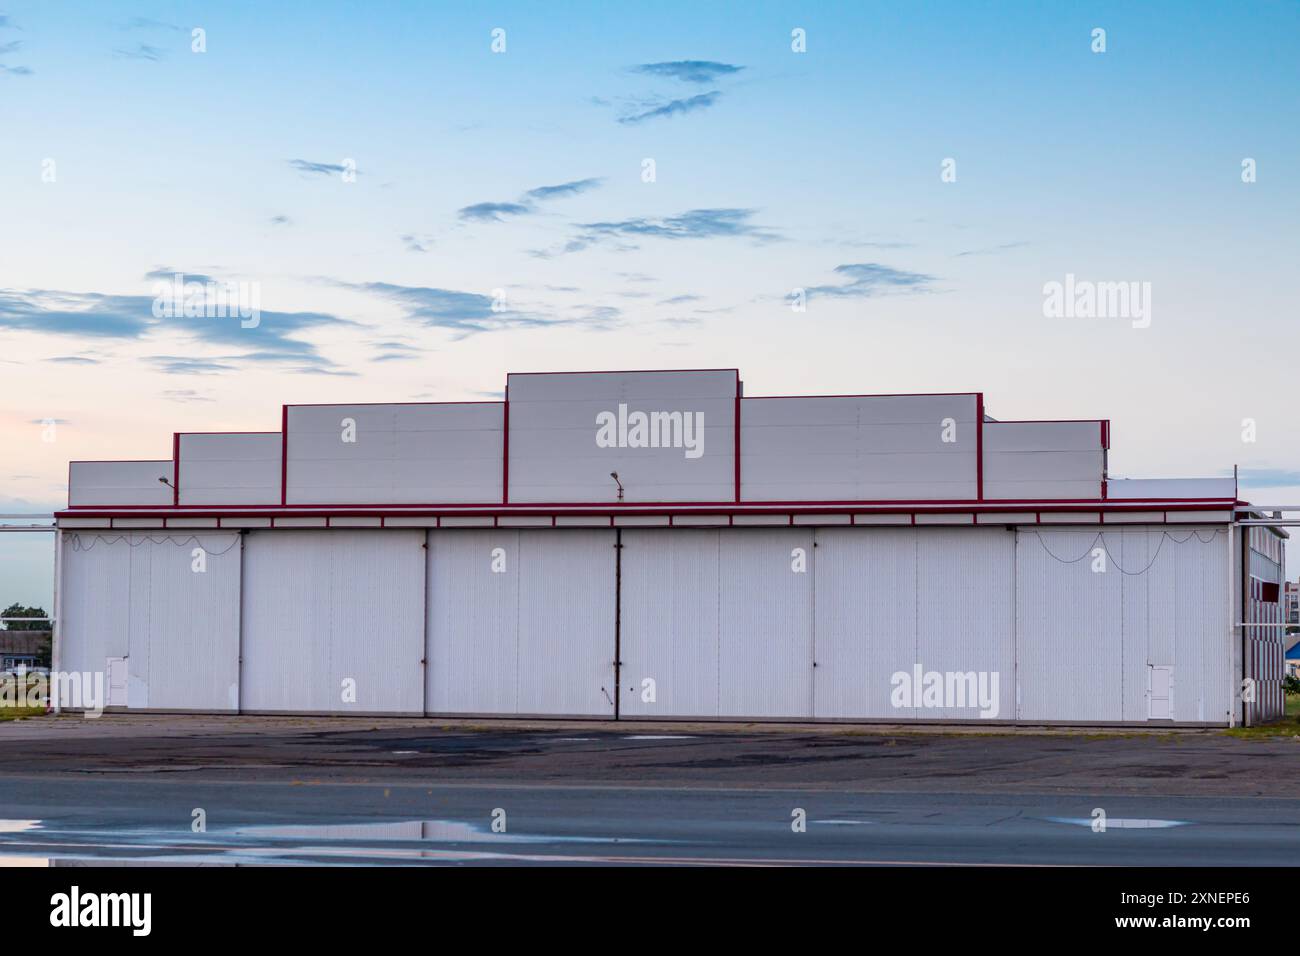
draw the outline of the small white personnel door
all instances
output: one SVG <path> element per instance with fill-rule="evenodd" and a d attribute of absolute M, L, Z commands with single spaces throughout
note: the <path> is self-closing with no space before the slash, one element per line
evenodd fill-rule
<path fill-rule="evenodd" d="M 1148 669 L 1148 720 L 1172 720 L 1174 715 L 1173 706 L 1173 667 L 1150 665 Z"/>
<path fill-rule="evenodd" d="M 128 671 L 126 658 L 118 657 L 109 657 L 106 662 L 108 691 L 105 705 L 111 707 L 126 707 L 128 702 L 127 691 L 127 675 Z"/>

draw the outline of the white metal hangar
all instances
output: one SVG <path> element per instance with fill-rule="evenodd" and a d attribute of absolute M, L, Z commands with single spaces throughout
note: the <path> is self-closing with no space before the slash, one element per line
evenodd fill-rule
<path fill-rule="evenodd" d="M 1107 477 L 1108 421 L 998 421 L 985 414 L 982 393 L 747 397 L 730 369 L 509 374 L 503 402 L 286 405 L 279 433 L 176 433 L 170 460 L 70 463 L 68 508 L 58 516 L 55 671 L 107 674 L 109 706 L 162 711 L 518 715 L 661 718 L 1231 725 L 1281 712 L 1281 629 L 1240 625 L 1274 623 L 1284 532 L 1241 524 L 1234 479 L 1126 480 Z"/>

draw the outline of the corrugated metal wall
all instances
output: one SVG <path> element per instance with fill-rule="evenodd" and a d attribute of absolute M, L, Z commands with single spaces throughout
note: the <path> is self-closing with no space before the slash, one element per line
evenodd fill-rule
<path fill-rule="evenodd" d="M 326 531 L 250 531 L 246 538 L 243 601 L 243 709 L 254 711 L 371 712 L 422 713 L 423 703 L 425 532 L 396 530 L 371 531 L 334 529 Z M 355 701 L 344 700 L 344 680 L 354 681 Z"/>
<path fill-rule="evenodd" d="M 915 528 L 889 529 L 818 529 L 816 555 L 816 717 L 851 719 L 854 718 L 911 719 L 916 708 L 898 709 L 891 705 L 891 676 L 898 671 L 910 672 L 918 660 L 917 635 L 917 532 Z M 941 599 L 943 590 L 930 599 Z"/>
<path fill-rule="evenodd" d="M 738 384 L 735 370 L 695 370 L 675 372 L 563 373 L 509 374 L 509 501 L 514 502 L 615 502 L 616 487 L 609 475 L 614 470 L 620 473 L 627 502 L 690 501 L 731 501 L 735 494 L 735 415 Z M 677 438 L 686 439 L 685 422 L 690 421 L 692 448 L 641 446 L 633 429 L 622 428 L 614 447 L 598 445 L 598 415 L 617 415 L 621 405 L 630 414 L 670 413 L 678 416 Z M 663 436 L 660 428 L 649 432 Z"/>
<path fill-rule="evenodd" d="M 1226 529 L 1208 527 L 917 527 L 525 530 L 504 529 L 247 531 L 242 570 L 238 535 L 227 533 L 69 533 L 65 536 L 61 669 L 102 672 L 110 656 L 128 659 L 128 704 L 140 708 L 265 711 L 519 714 L 612 716 L 615 694 L 626 716 L 866 719 L 1019 719 L 1031 721 L 1147 721 L 1151 668 L 1173 667 L 1173 720 L 1226 723 L 1234 693 Z M 895 701 L 895 676 L 921 674 L 997 676 L 996 708 L 981 715 L 971 700 Z M 615 536 L 622 534 L 621 686 L 615 688 Z M 206 572 L 191 571 L 195 544 L 206 549 Z M 345 701 L 343 680 L 354 680 L 355 701 Z M 1100 547 L 1106 570 L 1093 570 Z"/>
<path fill-rule="evenodd" d="M 238 694 L 240 551 L 238 534 L 214 532 L 194 536 L 167 533 L 101 534 L 83 533 L 67 534 L 64 545 L 60 668 L 66 671 L 103 672 L 109 657 L 127 658 L 128 690 L 127 705 L 132 708 L 217 711 L 236 709 Z M 193 551 L 203 549 L 202 561 Z"/>
<path fill-rule="evenodd" d="M 1022 720 L 1147 721 L 1150 672 L 1155 667 L 1173 667 L 1173 719 L 1178 722 L 1226 722 L 1233 706 L 1233 695 L 1227 533 L 1223 528 L 1147 528 L 1022 529 L 1018 536 L 1016 568 L 1018 602 L 1016 631 Z"/>
<path fill-rule="evenodd" d="M 181 433 L 178 440 L 177 497 L 180 505 L 280 504 L 282 436 L 278 433 Z"/>
<path fill-rule="evenodd" d="M 829 396 L 743 399 L 741 403 L 742 499 L 748 501 L 819 500 L 963 499 L 976 497 L 978 464 L 977 395 Z"/>
<path fill-rule="evenodd" d="M 721 532 L 719 586 L 719 715 L 788 718 L 811 717 L 813 712 L 813 609 L 814 554 L 812 529 L 750 529 Z M 807 569 L 801 572 L 792 569 L 800 558 L 799 551 Z"/>
<path fill-rule="evenodd" d="M 1015 535 L 1003 528 L 975 529 L 917 528 L 918 662 L 928 671 L 975 675 L 986 682 L 990 694 L 997 680 L 997 719 L 1010 720 L 1014 710 L 1014 633 L 1015 611 L 1013 576 L 1015 556 Z M 967 706 L 925 707 L 916 716 L 931 719 L 995 719 L 992 713 L 984 715 L 968 700 Z"/>
<path fill-rule="evenodd" d="M 519 531 L 519 713 L 612 716 L 614 709 L 613 636 L 615 624 L 615 561 L 614 534 L 610 531 Z"/>
<path fill-rule="evenodd" d="M 846 719 L 1010 719 L 1013 706 L 1013 535 L 1002 529 L 914 528 L 825 528 L 816 532 L 816 717 Z M 894 674 L 904 674 L 913 688 L 918 667 L 923 680 L 929 674 L 961 676 L 974 675 L 976 692 L 928 702 L 917 692 L 895 698 Z M 978 705 L 981 679 L 988 695 L 986 713 Z"/>
<path fill-rule="evenodd" d="M 144 461 L 74 461 L 69 463 L 69 506 L 92 505 L 152 505 L 165 506 L 173 503 L 173 490 L 157 479 L 164 477 L 171 481 L 173 477 L 173 463 L 170 459 Z"/>
<path fill-rule="evenodd" d="M 493 530 L 430 531 L 428 535 L 428 636 L 426 709 L 431 713 L 517 713 L 519 665 L 519 531 Z"/>
<path fill-rule="evenodd" d="M 59 667 L 68 672 L 104 672 L 108 657 L 126 657 L 129 652 L 131 577 L 131 535 L 111 533 L 106 535 L 82 532 L 64 534 L 60 596 L 61 616 L 59 623 Z"/>
<path fill-rule="evenodd" d="M 984 493 L 987 498 L 1016 499 L 1091 499 L 1099 497 L 1105 468 L 1105 455 L 1102 446 L 1102 421 L 1029 422 L 986 422 L 984 429 Z"/>
<path fill-rule="evenodd" d="M 1106 556 L 1099 528 L 1077 530 L 1024 529 L 1019 533 L 1016 562 L 1019 715 L 1026 720 L 1052 719 L 1109 721 L 1123 719 L 1124 623 L 1122 553 Z M 1093 571 L 1094 561 L 1099 568 L 1104 560 L 1106 571 Z M 1111 547 L 1118 544 L 1120 533 L 1117 528 Z M 1103 549 L 1094 558 L 1093 549 Z"/>
<path fill-rule="evenodd" d="M 287 406 L 286 500 L 290 504 L 329 503 L 333 504 L 463 502 L 495 502 L 501 500 L 504 435 L 504 404 L 494 402 L 371 405 L 361 404 Z"/>
<path fill-rule="evenodd" d="M 429 531 L 427 708 L 430 713 L 492 713 L 608 716 L 614 714 L 614 531 L 517 531 L 493 529 Z"/>
<path fill-rule="evenodd" d="M 621 680 L 620 712 L 627 715 L 715 717 L 719 715 L 720 532 L 716 530 L 626 530 L 622 531 Z M 646 681 L 653 681 L 653 701 L 650 694 Z"/>

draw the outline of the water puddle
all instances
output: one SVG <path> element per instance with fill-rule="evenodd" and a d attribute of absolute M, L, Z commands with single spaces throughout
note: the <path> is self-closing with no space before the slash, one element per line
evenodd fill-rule
<path fill-rule="evenodd" d="M 1168 820 L 1160 819 L 1117 818 L 1106 817 L 1104 821 L 1105 829 L 1160 829 L 1190 825 L 1191 821 Z M 1097 821 L 1092 818 L 1074 818 L 1052 817 L 1046 819 L 1050 822 L 1068 824 L 1092 828 Z"/>
<path fill-rule="evenodd" d="M 72 861 L 110 858 L 127 865 L 311 864 L 322 860 L 355 865 L 411 862 L 460 862 L 476 860 L 510 860 L 587 859 L 585 854 L 558 849 L 564 847 L 651 843 L 656 841 L 617 837 L 495 832 L 489 826 L 453 820 L 436 819 L 289 825 L 246 825 L 210 829 L 200 834 L 185 828 L 114 827 L 82 828 L 51 826 L 32 820 L 0 820 L 0 866 L 55 866 Z M 524 846 L 556 848 L 553 854 L 520 853 Z"/>

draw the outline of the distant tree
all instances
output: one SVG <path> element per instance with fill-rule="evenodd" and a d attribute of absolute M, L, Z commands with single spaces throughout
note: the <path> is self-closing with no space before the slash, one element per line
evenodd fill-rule
<path fill-rule="evenodd" d="M 15 602 L 0 612 L 0 617 L 9 618 L 44 618 L 49 616 L 43 608 L 33 607 L 25 607 Z M 14 621 L 7 621 L 4 626 L 10 630 L 50 630 L 50 625 L 49 621 L 38 620 L 30 622 Z"/>

